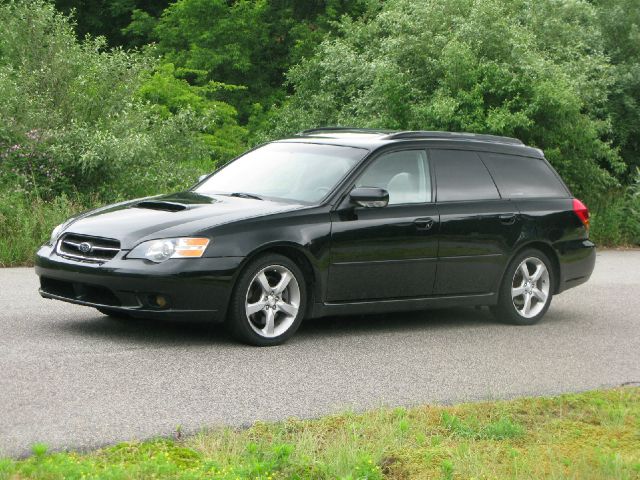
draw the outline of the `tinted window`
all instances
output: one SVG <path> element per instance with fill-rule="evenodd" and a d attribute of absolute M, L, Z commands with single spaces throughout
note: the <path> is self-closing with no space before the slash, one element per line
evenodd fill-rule
<path fill-rule="evenodd" d="M 477 153 L 469 151 L 453 150 L 431 150 L 430 154 L 435 167 L 438 201 L 454 201 L 496 199 L 501 198 L 492 179 Z"/>
<path fill-rule="evenodd" d="M 428 165 L 425 150 L 409 150 L 385 154 L 376 159 L 365 171 L 356 182 L 356 186 L 385 188 L 389 194 L 389 204 L 423 203 L 431 201 L 431 185 Z"/>
<path fill-rule="evenodd" d="M 541 159 L 493 153 L 482 153 L 481 156 L 494 179 L 503 198 L 560 197 L 567 197 L 568 193 L 558 178 L 548 165 Z"/>

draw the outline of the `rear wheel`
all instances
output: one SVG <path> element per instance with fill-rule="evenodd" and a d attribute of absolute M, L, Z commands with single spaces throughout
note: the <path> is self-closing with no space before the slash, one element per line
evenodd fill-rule
<path fill-rule="evenodd" d="M 231 301 L 228 323 L 231 333 L 238 339 L 246 343 L 258 346 L 278 345 L 284 342 L 294 334 L 303 319 L 306 305 L 306 286 L 303 274 L 299 267 L 287 257 L 275 254 L 267 254 L 251 262 L 243 271 L 238 279 Z"/>
<path fill-rule="evenodd" d="M 554 282 L 552 264 L 546 255 L 539 250 L 529 249 L 515 257 L 507 269 L 500 288 L 498 304 L 492 310 L 496 318 L 504 322 L 519 325 L 531 325 L 537 323 L 544 315 L 548 309 L 551 302 Z"/>

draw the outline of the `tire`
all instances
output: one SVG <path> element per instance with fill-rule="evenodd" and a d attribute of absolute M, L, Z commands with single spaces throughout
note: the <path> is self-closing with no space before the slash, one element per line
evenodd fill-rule
<path fill-rule="evenodd" d="M 250 262 L 243 270 L 236 283 L 229 307 L 227 325 L 232 335 L 242 342 L 257 346 L 270 346 L 282 344 L 295 333 L 304 317 L 307 303 L 307 290 L 304 276 L 297 264 L 287 257 L 277 254 L 265 254 Z"/>
<path fill-rule="evenodd" d="M 500 286 L 498 304 L 490 309 L 500 322 L 517 325 L 533 325 L 541 319 L 549 308 L 553 294 L 553 289 L 556 280 L 551 261 L 544 253 L 536 249 L 527 249 L 516 256 L 510 263 L 506 270 Z M 528 279 L 525 275 L 525 267 Z M 539 266 L 544 268 L 538 270 Z M 527 307 L 527 296 L 529 303 Z"/>
<path fill-rule="evenodd" d="M 116 309 L 102 308 L 96 308 L 99 312 L 110 317 L 118 319 L 129 319 L 132 317 L 127 313 Z"/>

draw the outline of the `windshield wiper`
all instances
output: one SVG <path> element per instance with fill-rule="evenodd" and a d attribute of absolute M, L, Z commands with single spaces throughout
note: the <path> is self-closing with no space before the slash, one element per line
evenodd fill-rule
<path fill-rule="evenodd" d="M 241 192 L 235 192 L 230 194 L 229 195 L 229 196 L 243 198 L 254 199 L 259 200 L 263 200 L 263 198 L 257 195 L 249 193 Z"/>

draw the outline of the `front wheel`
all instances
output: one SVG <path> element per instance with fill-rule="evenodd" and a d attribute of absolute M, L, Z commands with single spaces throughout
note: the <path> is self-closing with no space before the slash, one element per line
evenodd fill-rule
<path fill-rule="evenodd" d="M 247 265 L 238 279 L 232 298 L 229 312 L 228 325 L 233 335 L 243 342 L 258 346 L 278 345 L 284 342 L 294 334 L 303 319 L 306 305 L 306 285 L 300 268 L 288 258 L 278 254 L 268 254 L 258 258 Z"/>
<path fill-rule="evenodd" d="M 554 278 L 551 263 L 547 256 L 539 250 L 529 249 L 515 257 L 507 269 L 500 288 L 498 304 L 492 310 L 496 318 L 504 322 L 519 325 L 532 325 L 538 322 L 544 315 L 549 307 L 553 293 Z"/>

